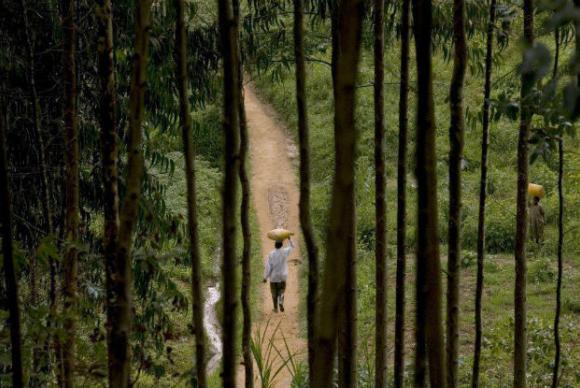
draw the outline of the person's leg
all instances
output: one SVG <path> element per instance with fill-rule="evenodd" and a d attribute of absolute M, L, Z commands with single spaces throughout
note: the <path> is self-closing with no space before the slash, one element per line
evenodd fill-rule
<path fill-rule="evenodd" d="M 274 313 L 278 311 L 278 300 L 277 283 L 271 282 L 270 283 L 270 288 L 272 297 Z"/>
<path fill-rule="evenodd" d="M 286 282 L 283 282 L 279 283 L 279 299 L 278 301 L 280 308 L 281 311 L 284 312 L 284 295 L 286 286 Z"/>

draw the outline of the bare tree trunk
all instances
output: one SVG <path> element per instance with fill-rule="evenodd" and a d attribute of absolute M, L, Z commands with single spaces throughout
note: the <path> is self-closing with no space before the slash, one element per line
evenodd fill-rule
<path fill-rule="evenodd" d="M 402 388 L 404 384 L 405 354 L 405 289 L 406 267 L 406 199 L 407 177 L 407 141 L 408 117 L 409 71 L 410 16 L 410 6 L 411 0 L 403 0 L 401 22 L 401 52 L 400 73 L 399 120 L 398 159 L 397 166 L 398 170 L 397 187 L 397 252 L 396 297 L 395 338 L 394 381 L 395 388 Z"/>
<path fill-rule="evenodd" d="M 464 82 L 467 64 L 467 45 L 465 33 L 465 6 L 463 0 L 453 0 L 453 13 L 454 66 L 450 89 L 450 121 L 449 138 L 450 142 L 449 161 L 449 219 L 448 228 L 447 313 L 447 374 L 449 387 L 453 388 L 457 386 L 458 380 L 457 372 L 458 364 L 459 316 L 459 295 L 460 273 L 459 265 L 461 254 L 461 166 L 463 157 L 465 124 L 464 119 L 463 94 Z"/>
<path fill-rule="evenodd" d="M 558 270 L 556 292 L 556 305 L 554 321 L 554 336 L 555 352 L 552 376 L 552 388 L 556 388 L 559 384 L 559 375 L 561 359 L 560 319 L 561 313 L 561 294 L 563 271 L 563 255 L 564 233 L 563 227 L 564 219 L 564 195 L 563 191 L 564 149 L 563 134 L 561 134 L 562 137 L 558 139 L 559 160 L 558 169 L 558 191 L 559 203 L 558 226 L 558 241 L 557 250 Z M 558 68 L 560 48 L 560 38 L 559 29 L 555 29 L 555 55 L 553 73 L 553 80 L 557 83 Z M 577 39 L 576 44 L 578 49 L 580 43 Z"/>
<path fill-rule="evenodd" d="M 364 2 L 360 0 L 342 0 L 339 8 L 338 43 L 339 54 L 336 63 L 335 100 L 335 173 L 327 244 L 326 267 L 316 326 L 316 336 L 314 360 L 314 377 L 311 385 L 317 387 L 327 387 L 331 385 L 332 370 L 336 347 L 337 324 L 336 319 L 340 299 L 345 296 L 345 309 L 349 326 L 346 351 L 352 366 L 356 357 L 356 316 L 352 314 L 356 312 L 356 250 L 355 237 L 356 233 L 355 220 L 354 172 L 356 134 L 354 113 L 355 89 L 360 49 L 361 30 Z M 347 386 L 356 386 L 355 370 L 347 370 Z"/>
<path fill-rule="evenodd" d="M 64 378 L 63 382 L 66 387 L 72 387 L 74 383 L 75 353 L 76 321 L 77 280 L 78 268 L 78 251 L 76 247 L 80 238 L 80 162 L 79 139 L 77 112 L 76 30 L 75 20 L 76 10 L 75 0 L 66 0 L 63 4 L 64 56 L 63 64 L 64 74 L 64 116 L 65 138 L 65 239 L 67 243 L 64 264 L 64 283 L 63 290 L 65 319 L 64 324 L 65 337 L 62 349 L 63 355 Z"/>
<path fill-rule="evenodd" d="M 12 228 L 12 219 L 11 198 L 9 186 L 8 173 L 6 129 L 6 117 L 5 106 L 0 106 L 0 113 L 0 196 L 0 219 L 2 226 L 2 236 L 3 264 L 5 276 L 7 298 L 9 314 L 10 338 L 11 342 L 12 380 L 13 387 L 22 387 L 24 383 L 23 376 L 22 351 L 22 345 L 20 321 L 20 312 L 18 290 L 18 282 L 14 262 Z"/>
<path fill-rule="evenodd" d="M 516 275 L 514 295 L 515 315 L 514 338 L 514 388 L 526 388 L 527 323 L 526 321 L 527 307 L 526 285 L 527 279 L 526 238 L 527 232 L 527 197 L 528 175 L 528 141 L 532 115 L 529 97 L 534 85 L 534 75 L 530 72 L 523 72 L 521 78 L 521 108 L 517 160 L 517 204 L 515 250 L 515 269 Z M 524 41 L 526 50 L 534 45 L 533 19 L 533 0 L 524 0 L 523 4 L 524 12 Z"/>
<path fill-rule="evenodd" d="M 135 43 L 129 105 L 127 179 L 127 189 L 120 214 L 119 231 L 115 247 L 114 255 L 110 261 L 108 300 L 109 347 L 109 385 L 113 387 L 129 387 L 131 361 L 130 352 L 130 338 L 132 319 L 132 308 L 131 287 L 132 283 L 131 268 L 131 255 L 133 234 L 137 220 L 141 190 L 141 183 L 144 167 L 142 148 L 142 124 L 144 113 L 144 94 L 146 86 L 146 72 L 148 56 L 148 48 L 151 4 L 149 0 L 138 0 L 135 4 Z M 113 198 L 114 184 L 112 183 L 107 194 Z M 109 128 L 111 132 L 108 136 L 111 141 L 115 129 Z M 109 221 L 109 226 L 113 228 L 113 217 Z M 112 158 L 108 163 L 116 164 Z M 114 153 L 108 154 L 113 158 Z"/>
<path fill-rule="evenodd" d="M 386 387 L 387 377 L 387 348 L 386 344 L 387 326 L 387 279 L 386 246 L 386 192 L 385 161 L 385 134 L 384 109 L 384 0 L 374 0 L 373 24 L 374 28 L 374 120 L 375 127 L 374 140 L 375 184 L 375 219 L 376 229 L 375 252 L 375 266 L 376 270 L 375 281 L 376 292 L 375 335 L 375 387 Z"/>
<path fill-rule="evenodd" d="M 240 97 L 239 93 L 238 44 L 238 33 L 232 13 L 231 3 L 227 0 L 218 0 L 219 25 L 224 72 L 224 98 L 223 127 L 225 138 L 225 172 L 223 200 L 223 265 L 224 307 L 223 330 L 223 369 L 222 374 L 223 384 L 225 388 L 235 387 L 236 363 L 236 346 L 237 296 L 237 270 L 236 236 L 237 230 L 236 220 L 237 186 L 237 174 L 239 174 L 239 113 Z"/>
<path fill-rule="evenodd" d="M 552 382 L 552 388 L 556 388 L 559 383 L 559 376 L 561 352 L 560 334 L 559 330 L 561 310 L 561 295 L 563 271 L 563 251 L 564 235 L 563 224 L 564 204 L 563 183 L 564 149 L 563 140 L 561 137 L 558 141 L 559 154 L 558 177 L 558 191 L 559 203 L 558 226 L 558 242 L 557 251 L 558 269 L 556 295 L 556 308 L 554 322 L 555 361 L 554 359 Z"/>
<path fill-rule="evenodd" d="M 308 284 L 307 307 L 307 322 L 309 381 L 313 381 L 314 369 L 316 305 L 318 282 L 318 251 L 315 240 L 310 214 L 310 155 L 309 132 L 306 98 L 306 78 L 303 35 L 303 28 L 304 8 L 303 0 L 294 0 L 294 40 L 296 93 L 298 117 L 298 128 L 300 148 L 300 199 L 299 203 L 300 215 L 300 222 L 308 256 Z"/>
<path fill-rule="evenodd" d="M 472 373 L 472 388 L 479 388 L 479 382 L 481 351 L 483 334 L 482 327 L 482 302 L 484 278 L 485 243 L 486 239 L 485 234 L 485 214 L 487 191 L 488 154 L 489 140 L 490 110 L 491 79 L 493 67 L 493 47 L 494 31 L 496 15 L 496 0 L 490 0 L 489 13 L 487 29 L 484 86 L 484 96 L 482 112 L 481 166 L 478 221 L 477 265 L 477 274 L 475 304 L 475 338 L 474 353 Z"/>
<path fill-rule="evenodd" d="M 442 326 L 441 279 L 441 269 L 439 253 L 438 228 L 437 183 L 435 145 L 435 124 L 432 79 L 431 46 L 432 6 L 431 0 L 413 0 L 414 29 L 415 33 L 418 83 L 416 161 L 416 172 L 418 187 L 418 225 L 416 297 L 416 368 L 415 385 L 423 387 L 425 383 L 425 350 L 428 357 L 430 383 L 432 387 L 447 387 L 444 335 Z"/>
<path fill-rule="evenodd" d="M 247 123 L 244 99 L 242 53 L 240 30 L 240 4 L 239 0 L 233 0 L 233 16 L 238 38 L 238 49 L 237 64 L 238 68 L 239 118 L 240 147 L 239 156 L 239 176 L 242 193 L 240 215 L 243 241 L 242 262 L 242 275 L 241 298 L 243 317 L 242 342 L 242 353 L 244 361 L 245 375 L 245 388 L 251 388 L 254 386 L 254 382 L 253 359 L 251 351 L 251 333 L 252 327 L 251 304 L 251 260 L 252 240 L 250 220 L 250 202 L 251 196 L 249 179 L 246 164 L 249 143 Z"/>
<path fill-rule="evenodd" d="M 176 16 L 176 23 L 175 52 L 177 89 L 179 94 L 180 116 L 180 121 L 184 151 L 186 180 L 187 184 L 188 225 L 190 241 L 191 276 L 192 296 L 192 326 L 196 344 L 195 348 L 197 385 L 203 388 L 207 387 L 206 368 L 205 333 L 203 324 L 204 320 L 201 267 L 201 259 L 199 251 L 196 194 L 195 161 L 195 152 L 193 144 L 192 125 L 190 112 L 188 87 L 189 83 L 187 71 L 187 39 L 185 23 L 186 8 L 184 0 L 175 0 Z"/>

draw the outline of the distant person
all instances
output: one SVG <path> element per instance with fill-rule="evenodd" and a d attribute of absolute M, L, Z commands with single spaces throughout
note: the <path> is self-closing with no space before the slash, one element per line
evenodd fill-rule
<path fill-rule="evenodd" d="M 528 210 L 529 218 L 529 226 L 530 236 L 531 240 L 537 243 L 543 242 L 544 233 L 545 217 L 544 209 L 540 204 L 540 197 L 534 197 L 533 202 L 529 204 Z"/>
<path fill-rule="evenodd" d="M 289 237 L 288 240 L 289 246 L 283 248 L 283 241 L 275 241 L 275 249 L 270 252 L 265 267 L 263 282 L 266 283 L 269 278 L 273 304 L 273 312 L 277 313 L 279 308 L 280 312 L 284 312 L 284 295 L 288 273 L 288 257 L 294 247 L 293 241 Z"/>

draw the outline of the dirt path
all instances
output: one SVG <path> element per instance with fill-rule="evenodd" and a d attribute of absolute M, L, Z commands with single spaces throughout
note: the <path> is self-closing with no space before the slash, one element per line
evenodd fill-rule
<path fill-rule="evenodd" d="M 299 216 L 298 209 L 299 193 L 292 160 L 297 156 L 296 148 L 282 127 L 275 122 L 273 109 L 259 100 L 251 87 L 245 87 L 245 101 L 249 132 L 252 198 L 261 236 L 261 252 L 264 259 L 273 248 L 273 242 L 266 237 L 267 231 L 277 227 L 283 227 L 299 233 Z M 299 274 L 301 258 L 299 243 L 299 238 L 295 238 L 295 248 L 289 259 L 289 273 L 285 297 L 285 313 L 272 313 L 272 305 L 269 286 L 261 283 L 262 273 L 253 274 L 254 286 L 260 287 L 262 295 L 261 315 L 255 318 L 253 332 L 263 329 L 269 320 L 268 339 L 274 335 L 274 342 L 283 355 L 286 355 L 282 332 L 293 353 L 299 354 L 299 358 L 303 359 L 306 344 L 300 335 L 299 318 Z M 291 374 L 284 368 L 275 381 L 275 387 L 290 387 Z M 238 386 L 243 386 L 244 378 L 243 367 L 239 367 Z M 275 364 L 280 365 L 280 358 L 275 356 Z M 272 329 L 279 325 L 279 331 L 274 334 Z M 255 366 L 255 378 L 259 377 Z"/>

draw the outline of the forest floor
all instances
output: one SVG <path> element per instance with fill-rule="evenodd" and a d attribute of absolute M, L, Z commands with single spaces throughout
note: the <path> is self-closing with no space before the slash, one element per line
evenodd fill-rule
<path fill-rule="evenodd" d="M 245 102 L 248 125 L 251 172 L 251 185 L 253 205 L 261 237 L 261 255 L 265 260 L 268 254 L 273 248 L 273 242 L 267 238 L 266 233 L 273 228 L 284 227 L 299 234 L 299 213 L 298 208 L 299 194 L 293 162 L 297 156 L 297 149 L 283 127 L 277 122 L 275 113 L 270 106 L 260 101 L 251 87 L 245 87 Z M 306 344 L 300 333 L 300 290 L 299 277 L 300 265 L 303 261 L 300 254 L 299 237 L 294 240 L 295 247 L 289 259 L 289 272 L 285 296 L 285 312 L 274 313 L 269 285 L 261 284 L 262 274 L 254 273 L 252 283 L 261 285 L 261 314 L 254 319 L 252 338 L 256 341 L 261 334 L 265 341 L 261 344 L 266 366 L 274 372 L 281 367 L 290 355 L 299 360 L 305 359 Z M 274 387 L 287 387 L 291 385 L 292 376 L 289 368 L 283 367 L 274 380 Z M 243 386 L 244 370 L 241 366 L 238 371 L 238 386 Z M 255 365 L 255 377 L 259 382 L 260 372 Z M 270 339 L 274 347 L 270 347 Z"/>

